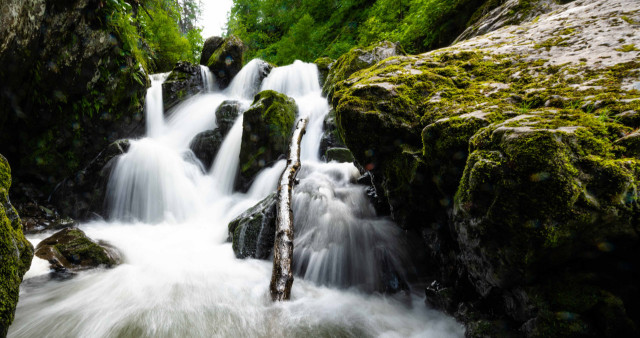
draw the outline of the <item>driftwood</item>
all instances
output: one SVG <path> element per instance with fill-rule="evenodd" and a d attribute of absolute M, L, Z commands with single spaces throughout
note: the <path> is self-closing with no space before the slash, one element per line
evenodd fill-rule
<path fill-rule="evenodd" d="M 273 301 L 278 301 L 289 300 L 293 281 L 292 263 L 294 231 L 293 215 L 291 207 L 292 189 L 297 172 L 300 167 L 300 144 L 308 122 L 308 117 L 298 121 L 292 136 L 287 159 L 287 165 L 280 179 L 278 189 L 277 213 L 276 224 L 276 233 L 274 245 L 274 252 L 272 276 L 270 286 L 270 292 Z"/>

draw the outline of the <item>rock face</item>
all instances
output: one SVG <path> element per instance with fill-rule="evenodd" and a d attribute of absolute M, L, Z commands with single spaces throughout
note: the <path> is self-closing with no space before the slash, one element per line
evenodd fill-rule
<path fill-rule="evenodd" d="M 640 108 L 640 92 L 636 87 L 640 77 L 640 36 L 633 34 L 640 26 L 640 3 L 631 0 L 595 1 L 576 0 L 518 26 L 508 26 L 443 49 L 416 56 L 391 57 L 336 84 L 332 101 L 340 134 L 358 162 L 371 173 L 376 191 L 383 192 L 394 219 L 410 233 L 422 236 L 429 261 L 425 269 L 432 272 L 433 283 L 426 291 L 429 302 L 467 323 L 467 336 L 636 336 L 640 334 L 640 245 L 638 237 L 640 166 L 632 132 L 638 127 L 633 116 Z"/>
<path fill-rule="evenodd" d="M 15 308 L 18 301 L 19 287 L 23 276 L 30 267 L 33 254 L 33 247 L 25 238 L 23 234 L 21 221 L 16 211 L 10 202 L 8 193 L 11 185 L 11 170 L 7 161 L 1 154 L 0 156 L 0 336 L 6 336 L 8 328 L 13 321 Z"/>
<path fill-rule="evenodd" d="M 243 57 L 247 48 L 241 40 L 237 37 L 232 35 L 228 37 L 214 49 L 213 46 L 219 43 L 219 38 L 209 38 L 205 44 L 202 55 L 201 64 L 208 66 L 216 78 L 217 82 L 221 89 L 226 88 L 235 76 L 241 69 L 244 63 Z M 214 50 L 206 61 L 204 57 L 209 54 L 210 50 Z"/>
<path fill-rule="evenodd" d="M 116 249 L 105 243 L 97 243 L 87 237 L 84 232 L 76 228 L 71 228 L 62 230 L 47 238 L 40 242 L 36 248 L 35 255 L 42 259 L 48 260 L 53 270 L 64 273 L 74 272 L 99 267 L 111 267 L 121 263 L 121 255 Z"/>
<path fill-rule="evenodd" d="M 243 122 L 243 131 L 240 155 L 240 175 L 238 181 L 238 189 L 246 191 L 256 174 L 263 168 L 273 163 L 282 155 L 287 155 L 289 140 L 297 112 L 295 101 L 285 95 L 269 90 L 257 93 L 250 108 L 244 113 Z"/>
<path fill-rule="evenodd" d="M 130 145 L 129 140 L 123 139 L 112 143 L 101 152 L 83 169 L 63 181 L 56 187 L 51 196 L 51 201 L 63 215 L 69 216 L 78 220 L 87 220 L 97 217 L 106 217 L 104 206 L 107 185 L 112 170 L 116 164 L 117 159 L 119 155 L 126 153 Z"/>
<path fill-rule="evenodd" d="M 86 163 L 110 143 L 120 138 L 138 135 L 145 131 L 142 111 L 148 80 L 136 58 L 132 56 L 108 18 L 112 13 L 111 2 L 88 0 L 55 1 L 51 0 L 7 0 L 0 3 L 0 92 L 0 143 L 6 156 L 11 162 L 20 181 L 34 181 L 45 190 L 77 170 L 82 163 Z"/>
<path fill-rule="evenodd" d="M 340 57 L 334 63 L 327 64 L 327 60 L 321 61 L 319 69 L 320 73 L 327 72 L 324 78 L 323 93 L 330 98 L 333 94 L 335 84 L 346 79 L 351 75 L 359 70 L 371 67 L 378 62 L 387 58 L 398 55 L 403 55 L 404 53 L 399 45 L 386 41 L 384 41 L 368 48 L 355 48 Z"/>
<path fill-rule="evenodd" d="M 332 59 L 327 57 L 323 57 L 315 60 L 314 62 L 316 65 L 318 69 L 319 73 L 319 78 L 321 86 L 323 86 L 325 82 L 329 72 L 333 65 L 335 60 Z"/>
<path fill-rule="evenodd" d="M 276 207 L 277 199 L 277 194 L 273 193 L 257 204 L 230 222 L 228 226 L 229 236 L 235 254 L 237 258 L 244 258 L 269 259 L 273 250 L 275 235 Z"/>
<path fill-rule="evenodd" d="M 166 111 L 191 96 L 203 90 L 203 81 L 201 71 L 199 67 L 186 61 L 179 61 L 165 81 L 162 84 L 162 90 L 164 109 Z"/>
<path fill-rule="evenodd" d="M 210 169 L 224 139 L 233 125 L 239 114 L 242 108 L 240 102 L 229 100 L 223 102 L 216 111 L 216 128 L 212 130 L 207 130 L 196 135 L 190 144 L 190 148 L 201 162 L 204 166 L 206 170 Z"/>
<path fill-rule="evenodd" d="M 204 43 L 203 48 L 201 55 L 200 64 L 206 66 L 208 61 L 215 51 L 224 43 L 225 39 L 217 36 L 213 36 L 208 38 Z"/>

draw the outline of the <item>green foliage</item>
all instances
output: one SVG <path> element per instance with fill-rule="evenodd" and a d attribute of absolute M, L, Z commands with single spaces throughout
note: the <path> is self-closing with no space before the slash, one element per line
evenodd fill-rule
<path fill-rule="evenodd" d="M 400 42 L 407 52 L 414 53 L 422 52 L 449 44 L 465 29 L 469 20 L 477 9 L 487 1 L 479 0 L 383 0 L 373 1 L 359 0 L 337 1 L 303 0 L 299 1 L 251 0 L 234 0 L 226 32 L 240 37 L 249 47 L 248 59 L 259 57 L 275 64 L 285 64 L 297 59 L 310 62 L 321 56 L 327 56 L 335 59 L 356 46 L 366 46 L 382 40 Z"/>
<path fill-rule="evenodd" d="M 191 0 L 187 1 L 147 0 L 141 2 L 134 8 L 124 0 L 110 0 L 106 2 L 107 21 L 123 42 L 122 55 L 133 55 L 141 63 L 142 67 L 149 71 L 167 71 L 173 68 L 177 61 L 186 60 L 194 63 L 198 60 L 203 43 L 201 33 L 202 29 L 194 25 L 200 13 L 198 1 Z"/>

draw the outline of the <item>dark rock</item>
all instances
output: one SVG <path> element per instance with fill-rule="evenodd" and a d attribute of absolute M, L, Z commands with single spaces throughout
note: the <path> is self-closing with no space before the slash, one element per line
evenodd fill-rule
<path fill-rule="evenodd" d="M 6 336 L 8 328 L 13 320 L 15 308 L 18 301 L 19 289 L 20 284 L 24 275 L 30 267 L 33 255 L 33 247 L 29 241 L 24 237 L 21 221 L 19 216 L 9 199 L 9 189 L 12 183 L 11 170 L 7 161 L 4 156 L 0 155 L 0 273 L 0 336 Z"/>
<path fill-rule="evenodd" d="M 23 228 L 23 232 L 26 234 L 32 234 L 46 231 L 59 230 L 65 228 L 72 227 L 77 225 L 76 221 L 69 217 L 61 217 L 60 215 L 53 206 L 43 206 L 33 202 L 19 203 L 16 208 L 21 216 Z"/>
<path fill-rule="evenodd" d="M 625 125 L 629 126 L 633 128 L 639 128 L 640 126 L 640 114 L 636 111 L 632 110 L 628 110 L 621 113 L 615 115 L 614 118 L 617 119 L 621 123 Z"/>
<path fill-rule="evenodd" d="M 206 62 L 205 65 L 209 67 L 216 78 L 217 82 L 221 89 L 226 88 L 234 77 L 241 69 L 244 63 L 244 54 L 247 48 L 241 40 L 237 37 L 232 35 L 224 39 L 224 42 L 214 51 Z M 215 41 L 212 40 L 212 46 Z"/>
<path fill-rule="evenodd" d="M 128 139 L 123 139 L 112 143 L 97 156 L 83 169 L 74 175 L 62 181 L 55 189 L 50 198 L 52 204 L 54 204 L 62 215 L 69 216 L 77 220 L 86 220 L 97 217 L 106 217 L 105 212 L 104 205 L 106 190 L 110 174 L 117 162 L 118 156 L 127 152 L 130 144 Z"/>
<path fill-rule="evenodd" d="M 204 43 L 203 48 L 201 55 L 200 64 L 206 66 L 210 58 L 213 54 L 224 42 L 224 38 L 216 36 L 207 38 Z"/>
<path fill-rule="evenodd" d="M 110 143 L 120 138 L 140 136 L 144 131 L 143 109 L 148 79 L 135 56 L 125 52 L 125 44 L 107 18 L 110 14 L 108 6 L 100 7 L 101 1 L 89 0 L 56 1 L 50 0 L 8 0 L 0 2 L 0 97 L 0 142 L 3 151 L 15 169 L 16 182 L 33 184 L 48 194 L 57 182 L 77 171 Z"/>
<path fill-rule="evenodd" d="M 321 138 L 319 150 L 319 155 L 324 155 L 328 148 L 339 148 L 346 147 L 339 134 L 335 119 L 335 110 L 332 109 L 325 118 L 323 122 L 323 134 Z"/>
<path fill-rule="evenodd" d="M 278 160 L 280 156 L 287 153 L 297 110 L 297 106 L 293 100 L 285 95 L 273 91 L 267 90 L 256 95 L 250 108 L 244 113 L 242 142 L 240 154 L 240 173 L 236 188 L 246 191 L 255 176 L 260 170 Z"/>
<path fill-rule="evenodd" d="M 84 232 L 76 228 L 72 228 L 62 230 L 47 238 L 41 241 L 36 248 L 35 255 L 50 262 L 51 268 L 57 272 L 68 273 L 99 267 L 112 267 L 119 264 L 122 260 L 121 255 L 115 248 L 104 242 L 95 242 L 86 236 Z"/>
<path fill-rule="evenodd" d="M 191 142 L 189 146 L 198 160 L 199 160 L 207 171 L 210 169 L 224 139 L 220 129 L 215 129 L 213 130 L 208 130 L 197 134 Z"/>
<path fill-rule="evenodd" d="M 237 119 L 240 113 L 242 106 L 240 102 L 231 100 L 227 100 L 222 103 L 216 110 L 216 122 L 217 128 L 221 133 L 224 137 L 228 133 Z"/>
<path fill-rule="evenodd" d="M 244 258 L 269 259 L 272 253 L 275 237 L 276 207 L 277 199 L 277 194 L 273 193 L 251 208 L 230 222 L 228 226 L 229 234 L 229 239 L 232 243 L 233 250 L 237 258 Z"/>
<path fill-rule="evenodd" d="M 349 163 L 354 162 L 354 158 L 352 154 L 349 149 L 345 148 L 328 148 L 325 154 L 325 157 L 327 162 L 335 161 L 341 163 L 345 163 L 345 162 Z"/>
<path fill-rule="evenodd" d="M 165 81 L 162 84 L 162 95 L 165 112 L 179 103 L 191 96 L 203 90 L 203 81 L 200 67 L 192 64 L 186 61 L 179 61 Z"/>
<path fill-rule="evenodd" d="M 332 59 L 327 57 L 323 57 L 315 60 L 314 62 L 316 65 L 318 69 L 319 73 L 319 78 L 321 86 L 323 86 L 330 70 L 335 60 Z"/>

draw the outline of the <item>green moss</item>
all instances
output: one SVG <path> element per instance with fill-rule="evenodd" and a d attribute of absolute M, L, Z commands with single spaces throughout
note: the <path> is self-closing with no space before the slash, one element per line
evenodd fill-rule
<path fill-rule="evenodd" d="M 629 45 L 623 45 L 621 48 L 617 48 L 616 51 L 623 52 L 628 53 L 626 52 L 640 51 L 640 49 L 636 48 L 637 47 L 633 44 L 627 44 Z"/>

